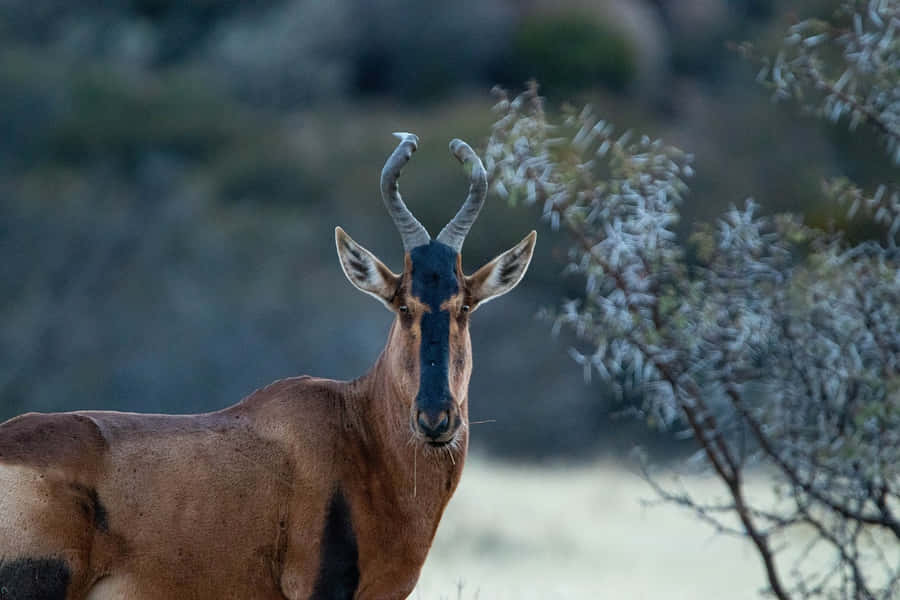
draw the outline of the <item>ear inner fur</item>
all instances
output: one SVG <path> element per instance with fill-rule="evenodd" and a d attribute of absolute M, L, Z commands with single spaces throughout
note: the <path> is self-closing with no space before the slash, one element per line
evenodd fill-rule
<path fill-rule="evenodd" d="M 338 227 L 335 230 L 335 242 L 342 270 L 349 281 L 358 289 L 374 297 L 384 304 L 387 308 L 392 309 L 390 304 L 396 293 L 400 277 L 392 272 L 376 257 L 372 253 L 356 242 L 342 229 Z"/>
<path fill-rule="evenodd" d="M 536 239 L 536 232 L 532 231 L 521 241 L 517 245 L 496 257 L 488 263 L 466 278 L 466 286 L 472 301 L 471 310 L 510 291 L 520 282 L 528 268 L 531 260 Z"/>

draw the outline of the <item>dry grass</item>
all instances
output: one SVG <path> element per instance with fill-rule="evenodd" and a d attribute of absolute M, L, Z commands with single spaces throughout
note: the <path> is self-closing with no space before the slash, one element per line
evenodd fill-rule
<path fill-rule="evenodd" d="M 653 499 L 653 493 L 639 477 L 611 464 L 570 467 L 524 467 L 500 465 L 475 458 L 468 463 L 461 484 L 444 517 L 413 600 L 462 599 L 496 600 L 517 599 L 620 598 L 630 600 L 653 599 L 677 600 L 718 599 L 741 600 L 755 598 L 764 582 L 762 568 L 752 548 L 744 541 L 714 534 L 689 514 L 672 506 L 642 506 L 641 499 Z M 692 491 L 709 498 L 725 495 L 715 480 L 698 476 L 686 482 Z"/>

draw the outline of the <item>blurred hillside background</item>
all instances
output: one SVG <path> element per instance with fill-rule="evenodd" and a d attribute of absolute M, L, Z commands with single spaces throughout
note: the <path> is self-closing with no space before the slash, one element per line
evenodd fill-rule
<path fill-rule="evenodd" d="M 180 413 L 221 409 L 276 378 L 305 373 L 348 380 L 367 371 L 383 347 L 391 316 L 344 280 L 335 254 L 332 231 L 337 224 L 399 271 L 403 248 L 377 190 L 381 167 L 395 144 L 391 131 L 416 131 L 422 144 L 403 176 L 404 198 L 429 231 L 438 232 L 464 200 L 468 182 L 446 147 L 455 136 L 481 150 L 493 123 L 491 87 L 498 84 L 517 92 L 531 77 L 539 81 L 549 110 L 591 102 L 598 115 L 695 153 L 695 174 L 679 228 L 681 235 L 752 195 L 766 212 L 798 211 L 813 225 L 843 227 L 842 208 L 821 201 L 820 182 L 827 176 L 848 176 L 861 186 L 891 180 L 890 164 L 871 133 L 830 126 L 788 103 L 774 107 L 768 90 L 754 82 L 757 67 L 726 48 L 729 41 L 755 40 L 762 53 L 776 49 L 791 22 L 832 12 L 836 0 L 418 0 L 84 0 L 0 0 L 0 421 L 22 412 L 87 408 Z M 723 547 L 689 516 L 643 512 L 635 500 L 643 488 L 613 465 L 639 443 L 659 461 L 693 452 L 693 444 L 623 417 L 600 382 L 586 385 L 560 339 L 535 315 L 578 287 L 562 276 L 566 241 L 538 223 L 537 211 L 491 196 L 466 243 L 463 260 L 469 273 L 533 229 L 540 229 L 535 259 L 521 287 L 478 312 L 471 325 L 476 365 L 470 392 L 472 420 L 492 420 L 473 429 L 474 461 L 448 514 L 423 577 L 424 598 L 456 597 L 449 582 L 468 577 L 467 597 L 593 597 L 613 591 L 624 598 L 750 598 L 762 581 L 758 558 L 737 543 Z M 553 581 L 540 592 L 531 584 L 540 577 Z M 715 496 L 711 481 L 692 482 Z"/>
<path fill-rule="evenodd" d="M 848 175 L 864 186 L 889 167 L 873 139 L 806 118 L 789 105 L 773 108 L 767 91 L 754 83 L 755 67 L 725 48 L 727 41 L 750 39 L 775 46 L 794 17 L 827 13 L 835 2 L 754 0 L 617 0 L 402 2 L 395 0 L 267 0 L 250 3 L 225 0 L 115 0 L 69 3 L 50 0 L 0 1 L 0 396 L 0 419 L 28 410 L 51 411 L 82 408 L 177 412 L 217 410 L 276 378 L 302 373 L 352 379 L 370 367 L 385 341 L 390 315 L 344 281 L 333 249 L 333 227 L 339 224 L 397 270 L 401 262 L 401 243 L 379 199 L 378 176 L 398 130 L 415 131 L 423 141 L 403 180 L 405 199 L 433 233 L 453 215 L 466 194 L 466 179 L 445 148 L 451 136 L 482 146 L 492 121 L 490 86 L 498 84 L 519 90 L 531 76 L 540 81 L 551 109 L 568 101 L 594 103 L 598 113 L 619 125 L 649 132 L 696 154 L 696 172 L 681 231 L 752 195 L 768 210 L 800 210 L 816 225 L 839 217 L 839 210 L 818 201 L 818 181 L 825 175 Z M 474 433 L 473 446 L 507 458 L 589 457 L 627 452 L 636 441 L 667 452 L 680 443 L 646 431 L 639 422 L 612 419 L 602 385 L 584 386 L 566 352 L 566 339 L 554 340 L 536 312 L 565 294 L 559 239 L 544 228 L 532 269 L 520 290 L 478 312 L 472 328 L 477 365 L 471 391 L 473 419 L 497 419 Z M 470 271 L 514 243 L 535 225 L 538 214 L 492 196 L 465 246 L 464 265 Z"/>

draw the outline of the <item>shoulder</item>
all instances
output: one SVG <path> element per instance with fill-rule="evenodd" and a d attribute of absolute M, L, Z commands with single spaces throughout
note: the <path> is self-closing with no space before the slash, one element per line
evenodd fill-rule
<path fill-rule="evenodd" d="M 245 398 L 241 402 L 225 411 L 229 414 L 244 416 L 264 430 L 270 428 L 281 430 L 289 429 L 300 435 L 320 434 L 341 423 L 346 407 L 346 383 L 333 380 L 302 376 L 278 380 L 254 392 Z"/>
<path fill-rule="evenodd" d="M 303 375 L 304 376 L 291 377 L 277 380 L 263 387 L 256 390 L 241 401 L 238 406 L 249 407 L 277 402 L 298 402 L 333 399 L 339 399 L 343 397 L 346 384 L 342 382 Z"/>

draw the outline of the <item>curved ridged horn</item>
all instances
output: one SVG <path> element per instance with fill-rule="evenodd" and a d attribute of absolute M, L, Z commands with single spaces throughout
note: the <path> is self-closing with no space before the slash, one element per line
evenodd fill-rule
<path fill-rule="evenodd" d="M 413 248 L 430 243 L 431 238 L 427 231 L 408 209 L 401 198 L 398 181 L 401 171 L 417 148 L 418 140 L 416 134 L 402 132 L 392 134 L 401 139 L 400 143 L 388 159 L 383 168 L 381 178 L 381 191 L 384 202 L 401 236 L 405 252 L 409 252 Z"/>
<path fill-rule="evenodd" d="M 468 144 L 458 139 L 453 139 L 450 143 L 450 151 L 470 172 L 470 187 L 467 199 L 456 215 L 441 231 L 436 239 L 460 252 L 469 230 L 476 219 L 483 204 L 487 193 L 487 181 L 485 169 L 480 159 Z"/>

